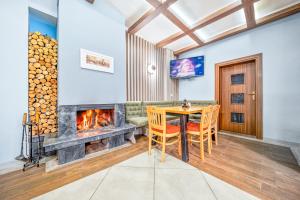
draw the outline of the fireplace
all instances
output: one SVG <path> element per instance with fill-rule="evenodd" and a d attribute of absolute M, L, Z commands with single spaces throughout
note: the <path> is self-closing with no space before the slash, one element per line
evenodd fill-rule
<path fill-rule="evenodd" d="M 46 152 L 57 150 L 58 164 L 62 164 L 83 158 L 88 154 L 100 151 L 104 152 L 123 145 L 127 143 L 127 141 L 134 141 L 134 132 L 136 129 L 135 125 L 125 123 L 125 108 L 124 104 L 116 103 L 118 104 L 99 104 L 77 105 L 60 105 L 58 111 L 58 132 L 57 136 L 53 137 L 50 136 L 45 138 L 44 147 Z"/>
<path fill-rule="evenodd" d="M 77 112 L 76 120 L 77 128 L 77 133 L 80 133 L 88 131 L 94 131 L 98 129 L 102 129 L 107 127 L 110 128 L 114 128 L 114 109 L 88 109 L 90 110 L 78 111 Z"/>

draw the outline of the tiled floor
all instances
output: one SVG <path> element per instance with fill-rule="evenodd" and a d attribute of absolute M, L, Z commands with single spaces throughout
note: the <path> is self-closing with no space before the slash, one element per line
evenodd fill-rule
<path fill-rule="evenodd" d="M 154 149 L 152 155 L 148 156 L 147 152 L 134 157 L 105 170 L 101 171 L 45 194 L 34 199 L 68 199 L 73 200 L 78 199 L 83 200 L 87 199 L 96 200 L 117 200 L 121 199 L 140 200 L 140 199 L 147 200 L 174 200 L 213 199 L 231 200 L 238 199 L 248 200 L 257 198 L 239 189 L 197 169 L 167 154 L 166 161 L 163 163 L 159 162 L 160 156 L 160 151 Z"/>

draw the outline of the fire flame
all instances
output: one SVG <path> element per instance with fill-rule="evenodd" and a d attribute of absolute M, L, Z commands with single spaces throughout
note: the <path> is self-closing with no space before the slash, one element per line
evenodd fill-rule
<path fill-rule="evenodd" d="M 108 126 L 113 125 L 113 109 L 106 109 L 104 110 L 97 109 L 93 110 L 79 111 L 77 114 L 77 130 L 86 130 L 100 128 Z"/>

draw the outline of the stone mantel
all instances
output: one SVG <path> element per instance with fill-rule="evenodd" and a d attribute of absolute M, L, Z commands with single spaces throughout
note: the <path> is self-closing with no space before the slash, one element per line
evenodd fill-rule
<path fill-rule="evenodd" d="M 108 143 L 107 149 L 111 149 L 121 145 L 125 144 L 125 139 L 134 137 L 134 131 L 136 130 L 136 126 L 129 124 L 125 123 L 125 104 L 89 104 L 87 105 L 63 105 L 59 106 L 58 111 L 58 132 L 57 136 L 46 136 L 44 139 L 44 144 L 45 152 L 57 151 L 58 161 L 59 164 L 62 164 L 83 158 L 85 155 L 85 144 L 90 142 L 97 141 L 104 139 L 107 139 Z M 114 109 L 114 127 L 106 127 L 78 134 L 77 131 L 77 111 L 92 110 L 95 109 Z"/>
<path fill-rule="evenodd" d="M 125 105 L 123 104 L 89 104 L 85 105 L 63 105 L 59 106 L 58 111 L 58 137 L 64 136 L 75 135 L 77 134 L 76 119 L 77 115 L 77 111 L 80 111 L 94 109 L 114 109 L 114 126 L 115 128 L 124 126 L 125 124 Z"/>
<path fill-rule="evenodd" d="M 86 134 L 85 136 L 73 135 L 58 137 L 53 136 L 49 135 L 45 136 L 43 145 L 45 149 L 45 152 L 48 152 L 61 149 L 80 144 L 95 141 L 102 139 L 125 134 L 131 132 L 135 131 L 136 127 L 133 125 L 129 124 L 125 124 L 124 126 L 118 128 L 110 129 L 104 129 L 95 134 L 92 132 Z"/>

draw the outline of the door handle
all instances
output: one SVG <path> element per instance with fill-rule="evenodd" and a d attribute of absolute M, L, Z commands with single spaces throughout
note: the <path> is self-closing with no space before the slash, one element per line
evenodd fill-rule
<path fill-rule="evenodd" d="M 255 98 L 256 92 L 254 91 L 250 93 L 248 93 L 248 95 L 252 95 L 252 99 L 255 100 Z"/>

